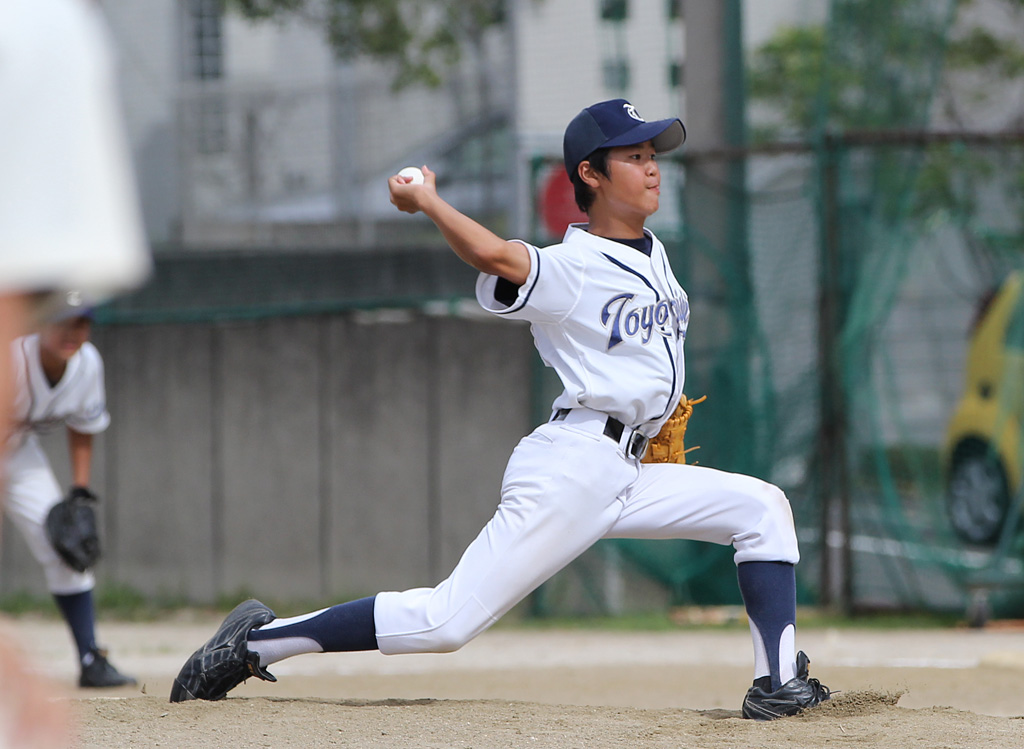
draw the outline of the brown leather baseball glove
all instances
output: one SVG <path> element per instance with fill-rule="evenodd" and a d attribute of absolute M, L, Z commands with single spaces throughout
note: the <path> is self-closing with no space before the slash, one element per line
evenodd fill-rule
<path fill-rule="evenodd" d="M 641 462 L 648 463 L 671 463 L 686 464 L 685 453 L 699 448 L 695 447 L 686 449 L 684 443 L 685 434 L 689 420 L 693 412 L 693 406 L 706 400 L 706 395 L 696 399 L 689 399 L 683 394 L 673 415 L 666 421 L 657 435 L 651 439 L 646 453 Z"/>

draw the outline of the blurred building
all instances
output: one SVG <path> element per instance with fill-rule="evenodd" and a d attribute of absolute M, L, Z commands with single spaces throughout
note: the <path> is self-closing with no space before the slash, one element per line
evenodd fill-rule
<path fill-rule="evenodd" d="M 685 115 L 685 2 L 621 0 L 510 0 L 508 21 L 465 49 L 462 60 L 438 89 L 392 90 L 392 73 L 386 66 L 364 62 L 337 64 L 322 29 L 298 19 L 255 24 L 221 11 L 221 0 L 103 0 L 122 61 L 126 112 L 134 146 L 148 231 L 154 243 L 203 247 L 345 247 L 399 242 L 383 179 L 404 165 L 428 163 L 443 176 L 447 197 L 459 206 L 524 236 L 537 221 L 533 197 L 549 174 L 534 166 L 539 158 L 559 159 L 563 126 L 583 105 L 623 95 L 649 116 Z M 748 44 L 760 44 L 778 25 L 810 17 L 807 0 L 789 0 L 745 5 Z"/>

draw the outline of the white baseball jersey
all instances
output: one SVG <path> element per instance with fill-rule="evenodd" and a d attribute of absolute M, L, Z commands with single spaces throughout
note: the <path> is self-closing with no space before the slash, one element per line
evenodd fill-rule
<path fill-rule="evenodd" d="M 524 243 L 531 255 L 531 270 L 514 303 L 507 307 L 495 300 L 496 276 L 481 275 L 477 284 L 477 300 L 486 309 L 498 315 L 529 320 L 538 350 L 545 363 L 556 371 L 566 388 L 553 404 L 554 409 L 585 407 L 608 414 L 652 437 L 674 410 L 683 389 L 685 371 L 683 347 L 689 315 L 687 296 L 673 276 L 663 244 L 647 230 L 652 246 L 650 255 L 619 242 L 591 234 L 577 224 L 569 227 L 562 243 L 542 250 Z"/>
<path fill-rule="evenodd" d="M 595 236 L 571 226 L 561 244 L 539 250 L 525 243 L 532 263 L 528 279 L 511 298 L 495 276 L 482 275 L 476 285 L 480 305 L 498 315 L 530 320 L 538 351 L 560 376 L 566 389 L 555 401 L 556 414 L 518 443 L 504 471 L 499 508 L 467 550 L 449 577 L 434 587 L 382 592 L 375 599 L 374 615 L 377 643 L 381 653 L 445 652 L 457 649 L 489 627 L 529 593 L 601 538 L 688 539 L 734 546 L 736 562 L 767 561 L 797 562 L 799 553 L 789 502 L 781 490 L 756 478 L 695 465 L 643 464 L 628 450 L 630 427 L 618 436 L 608 430 L 609 415 L 650 435 L 656 433 L 676 404 L 684 384 L 683 343 L 688 321 L 688 300 L 671 273 L 663 246 L 651 233 L 651 255 L 623 244 Z"/>
<path fill-rule="evenodd" d="M 76 289 L 86 292 L 93 301 L 140 283 L 150 270 L 127 146 L 115 86 L 113 60 L 98 7 L 82 0 L 0 0 L 0 143 L 4 149 L 0 165 L 0 292 L 31 290 Z"/>
<path fill-rule="evenodd" d="M 59 426 L 66 426 L 84 434 L 96 434 L 106 429 L 111 421 L 106 406 L 103 361 L 93 343 L 87 342 L 68 360 L 66 369 L 60 381 L 53 386 L 48 382 L 40 361 L 38 333 L 16 339 L 12 345 L 12 359 L 15 377 L 14 441 L 10 448 L 15 450 L 29 433 L 43 434 Z"/>

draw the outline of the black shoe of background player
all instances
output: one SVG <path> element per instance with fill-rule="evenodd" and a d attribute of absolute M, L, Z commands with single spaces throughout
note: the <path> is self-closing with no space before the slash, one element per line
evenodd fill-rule
<path fill-rule="evenodd" d="M 796 658 L 797 674 L 775 691 L 768 691 L 756 681 L 746 694 L 742 707 L 742 717 L 757 720 L 770 720 L 796 714 L 831 698 L 831 691 L 816 679 L 809 678 L 808 671 L 809 659 L 804 652 L 799 651 Z"/>
<path fill-rule="evenodd" d="M 85 688 L 93 688 L 116 687 L 137 684 L 136 680 L 132 677 L 120 673 L 107 659 L 106 651 L 95 647 L 83 660 L 79 682 L 79 686 Z"/>
<path fill-rule="evenodd" d="M 170 702 L 179 702 L 197 699 L 208 700 L 220 700 L 231 690 L 251 676 L 273 682 L 277 679 L 259 664 L 258 653 L 248 651 L 247 636 L 250 630 L 273 621 L 276 617 L 268 607 L 256 600 L 250 599 L 240 604 L 230 612 L 212 638 L 193 654 L 186 662 L 175 679 L 170 695 Z"/>

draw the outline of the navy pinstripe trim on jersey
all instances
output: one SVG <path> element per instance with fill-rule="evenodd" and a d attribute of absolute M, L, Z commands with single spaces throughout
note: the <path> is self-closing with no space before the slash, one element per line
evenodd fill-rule
<path fill-rule="evenodd" d="M 673 360 L 673 371 L 672 392 L 675 393 L 676 381 L 676 367 L 672 352 L 667 339 L 664 341 L 670 360 Z M 671 278 L 672 274 L 668 261 L 667 252 L 660 252 L 664 272 L 667 277 Z M 670 400 L 662 417 L 667 416 L 672 407 Z"/>
<path fill-rule="evenodd" d="M 663 270 L 667 277 L 671 277 L 672 273 L 669 264 L 667 254 L 666 252 L 661 252 L 661 259 Z"/>
<path fill-rule="evenodd" d="M 540 255 L 535 248 L 524 245 L 528 250 L 531 256 L 531 262 L 536 261 L 536 272 L 534 276 L 533 282 L 522 297 L 522 301 L 519 304 L 511 306 L 503 310 L 494 310 L 494 314 L 507 314 L 519 310 L 526 306 L 535 288 L 540 277 L 541 270 Z"/>
<path fill-rule="evenodd" d="M 672 378 L 671 393 L 675 394 L 677 379 L 677 366 L 673 354 L 671 346 L 668 339 L 663 339 L 667 354 L 672 365 Z M 670 396 L 666 408 L 662 413 L 661 417 L 667 416 L 669 411 L 672 407 L 672 400 Z"/>
<path fill-rule="evenodd" d="M 634 275 L 641 280 L 654 292 L 656 301 L 661 301 L 660 294 L 650 281 L 642 274 L 638 271 L 619 261 L 606 253 L 602 253 L 609 261 L 626 271 Z M 671 393 L 675 393 L 678 374 L 678 369 L 671 346 L 667 338 L 663 338 L 663 343 L 666 349 L 667 354 L 672 367 L 672 378 Z M 665 410 L 659 418 L 664 417 L 672 407 L 670 398 Z"/>
<path fill-rule="evenodd" d="M 648 279 L 639 272 L 614 258 L 606 253 L 602 253 L 609 261 L 621 268 L 641 279 L 654 293 L 657 301 L 661 300 L 660 296 L 658 292 Z"/>

